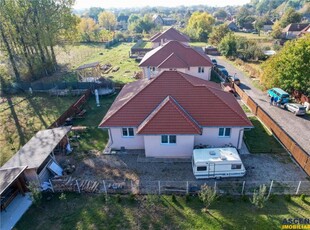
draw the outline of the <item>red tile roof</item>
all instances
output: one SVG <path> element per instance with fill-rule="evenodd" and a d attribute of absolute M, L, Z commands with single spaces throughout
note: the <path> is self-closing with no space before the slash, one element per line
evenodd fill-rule
<path fill-rule="evenodd" d="M 172 40 L 183 42 L 190 42 L 190 38 L 186 35 L 180 32 L 172 27 L 170 27 L 170 28 L 162 32 L 156 34 L 150 38 L 150 41 L 153 42 L 161 42 L 162 39 L 166 41 L 174 41 Z"/>
<path fill-rule="evenodd" d="M 171 68 L 172 65 L 175 68 L 187 68 L 189 67 L 186 62 L 179 57 L 179 56 L 174 53 L 171 54 L 171 55 L 167 57 L 164 61 L 157 66 L 159 68 Z"/>
<path fill-rule="evenodd" d="M 175 100 L 172 96 L 167 96 L 159 105 L 141 124 L 138 128 L 137 133 L 140 134 L 197 134 L 201 134 L 201 129 L 197 123 Z"/>
<path fill-rule="evenodd" d="M 199 52 L 193 48 L 187 45 L 185 45 L 177 41 L 171 41 L 166 43 L 162 46 L 160 46 L 150 51 L 144 56 L 139 65 L 140 67 L 144 67 L 148 66 L 155 67 L 163 66 L 164 63 L 166 68 L 178 68 L 181 62 L 185 64 L 189 67 L 206 66 L 211 66 L 213 65 L 209 57 Z"/>
<path fill-rule="evenodd" d="M 164 71 L 154 79 L 143 79 L 133 83 L 127 84 L 122 90 L 98 127 L 139 127 L 140 132 L 143 132 L 144 128 L 146 133 L 159 133 L 158 129 L 162 129 L 177 134 L 184 132 L 188 132 L 190 122 L 198 123 L 196 124 L 201 127 L 252 127 L 251 123 L 246 116 L 239 104 L 231 93 L 224 92 L 218 84 L 201 79 L 176 71 Z M 187 124 L 180 130 L 176 124 L 166 128 L 167 123 L 173 124 L 175 117 L 170 115 L 174 115 L 182 109 L 184 112 L 184 118 L 188 124 Z M 163 102 L 168 96 L 173 97 L 174 102 L 170 99 L 168 107 L 167 102 Z M 171 106 L 176 104 L 179 106 L 172 108 Z M 179 118 L 176 122 L 179 122 L 183 119 Z M 159 106 L 161 109 L 157 111 Z"/>

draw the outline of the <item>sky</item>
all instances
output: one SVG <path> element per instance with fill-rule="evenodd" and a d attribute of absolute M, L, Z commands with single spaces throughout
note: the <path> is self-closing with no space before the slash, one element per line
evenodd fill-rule
<path fill-rule="evenodd" d="M 250 2 L 250 0 L 157 0 L 153 1 L 139 0 L 76 0 L 74 8 L 76 9 L 80 9 L 94 7 L 101 7 L 106 9 L 109 8 L 128 8 L 150 6 L 162 6 L 171 7 L 183 5 L 186 6 L 197 5 L 220 6 L 218 7 L 229 5 L 242 5 Z"/>

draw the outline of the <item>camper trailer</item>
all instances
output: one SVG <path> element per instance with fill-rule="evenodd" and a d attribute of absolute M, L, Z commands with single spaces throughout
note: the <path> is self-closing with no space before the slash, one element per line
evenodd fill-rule
<path fill-rule="evenodd" d="M 198 179 L 216 178 L 231 177 L 241 177 L 245 175 L 246 171 L 238 153 L 236 149 L 231 147 L 226 148 L 212 148 L 198 149 L 194 149 L 192 159 L 192 165 L 194 176 Z"/>

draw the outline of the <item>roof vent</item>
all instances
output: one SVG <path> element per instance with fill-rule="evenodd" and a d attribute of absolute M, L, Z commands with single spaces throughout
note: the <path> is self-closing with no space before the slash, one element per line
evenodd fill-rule
<path fill-rule="evenodd" d="M 210 153 L 208 154 L 212 155 L 216 155 L 216 152 L 214 151 L 210 151 Z"/>
<path fill-rule="evenodd" d="M 220 156 L 221 160 L 227 160 L 226 156 L 221 156 L 221 158 Z"/>

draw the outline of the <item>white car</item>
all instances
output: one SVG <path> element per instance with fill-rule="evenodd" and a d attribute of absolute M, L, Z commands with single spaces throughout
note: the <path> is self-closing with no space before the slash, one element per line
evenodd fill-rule
<path fill-rule="evenodd" d="M 295 103 L 288 103 L 284 105 L 284 108 L 292 112 L 296 115 L 305 115 L 306 113 L 306 107 L 303 106 L 299 104 Z"/>

